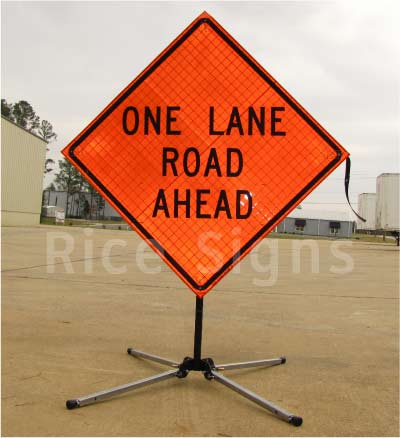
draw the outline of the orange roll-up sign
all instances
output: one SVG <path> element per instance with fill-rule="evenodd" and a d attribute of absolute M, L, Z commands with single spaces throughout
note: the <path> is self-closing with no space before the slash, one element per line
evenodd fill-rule
<path fill-rule="evenodd" d="M 98 117 L 62 151 L 65 156 L 198 296 L 202 297 L 213 287 L 348 156 L 347 151 L 313 119 L 311 115 L 207 13 L 203 13 L 191 24 L 135 79 L 110 103 Z"/>

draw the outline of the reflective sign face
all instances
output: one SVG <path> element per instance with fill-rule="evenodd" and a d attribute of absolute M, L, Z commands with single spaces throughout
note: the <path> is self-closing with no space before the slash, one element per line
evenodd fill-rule
<path fill-rule="evenodd" d="M 212 17 L 205 13 L 197 19 L 144 71 L 116 97 L 102 113 L 76 138 L 63 150 L 64 154 L 197 295 L 201 297 L 207 292 L 349 155 Z"/>

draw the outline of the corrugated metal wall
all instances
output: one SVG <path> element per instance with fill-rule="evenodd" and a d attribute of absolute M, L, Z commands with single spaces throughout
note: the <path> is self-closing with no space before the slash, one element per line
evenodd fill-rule
<path fill-rule="evenodd" d="M 2 225 L 35 225 L 40 223 L 41 202 L 42 196 L 43 175 L 46 151 L 46 142 L 38 137 L 21 128 L 2 117 L 1 120 L 1 137 L 2 141 L 1 148 L 2 157 L 1 168 L 2 171 L 1 178 L 2 189 L 1 187 L 2 201 L 1 209 L 2 215 Z"/>
<path fill-rule="evenodd" d="M 64 209 L 66 212 L 67 193 L 64 191 L 50 191 L 46 190 L 44 193 L 44 199 L 45 205 L 51 206 L 55 206 Z M 108 220 L 115 219 L 122 219 L 116 210 L 106 201 L 104 201 L 104 208 L 101 213 L 101 217 Z M 79 194 L 76 193 L 69 196 L 68 204 L 69 206 L 68 212 L 68 216 L 76 214 L 82 214 L 81 210 L 76 209 L 76 203 L 79 198 Z M 81 192 L 81 195 L 88 200 L 89 204 L 94 206 L 96 204 L 95 200 L 91 201 L 90 193 Z"/>
<path fill-rule="evenodd" d="M 375 230 L 376 228 L 375 220 L 376 212 L 376 193 L 363 193 L 358 195 L 358 212 L 360 216 L 366 219 L 366 222 L 364 222 L 357 218 L 357 230 Z"/>

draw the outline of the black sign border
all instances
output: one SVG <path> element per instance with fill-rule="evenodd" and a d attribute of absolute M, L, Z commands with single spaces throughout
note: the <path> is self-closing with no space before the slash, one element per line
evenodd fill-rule
<path fill-rule="evenodd" d="M 342 151 L 322 129 L 276 84 L 240 47 L 209 18 L 199 18 L 181 36 L 173 45 L 120 96 L 113 103 L 69 148 L 68 155 L 95 183 L 129 219 L 134 225 L 161 253 L 188 282 L 196 291 L 205 291 L 239 259 L 241 255 L 249 249 L 269 228 L 283 217 L 307 192 L 312 187 L 342 159 Z M 101 182 L 79 159 L 75 154 L 77 147 L 146 79 L 202 24 L 207 24 L 261 77 L 271 86 L 304 121 L 315 130 L 335 152 L 337 156 L 320 172 L 287 204 L 269 221 L 235 254 L 216 272 L 202 285 L 198 284 L 172 256 L 152 236 Z"/>

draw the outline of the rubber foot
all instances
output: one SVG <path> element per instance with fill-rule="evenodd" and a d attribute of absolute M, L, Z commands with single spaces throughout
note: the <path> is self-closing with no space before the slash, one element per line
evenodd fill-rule
<path fill-rule="evenodd" d="M 72 409 L 79 407 L 80 405 L 78 400 L 67 400 L 66 405 L 67 408 L 71 410 Z"/>
<path fill-rule="evenodd" d="M 281 357 L 281 364 L 285 364 L 286 362 L 286 357 Z"/>
<path fill-rule="evenodd" d="M 301 417 L 295 416 L 291 416 L 290 419 L 289 423 L 297 427 L 301 426 L 303 422 L 303 419 Z"/>
<path fill-rule="evenodd" d="M 131 354 L 132 350 L 132 348 L 128 348 L 127 351 L 128 354 Z"/>

